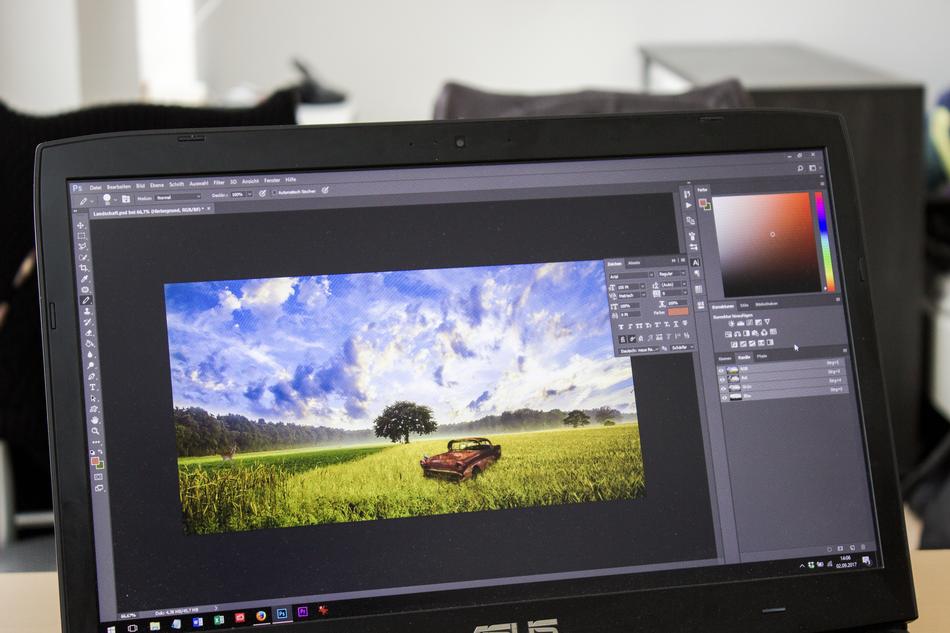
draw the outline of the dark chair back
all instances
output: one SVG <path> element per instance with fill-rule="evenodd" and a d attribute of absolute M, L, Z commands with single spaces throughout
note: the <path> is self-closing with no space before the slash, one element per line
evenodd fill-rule
<path fill-rule="evenodd" d="M 437 100 L 434 111 L 434 119 L 455 119 L 586 114 L 629 113 L 751 107 L 753 101 L 738 81 L 728 80 L 673 95 L 615 92 L 588 90 L 563 94 L 525 95 L 492 93 L 451 82 L 444 86 Z"/>

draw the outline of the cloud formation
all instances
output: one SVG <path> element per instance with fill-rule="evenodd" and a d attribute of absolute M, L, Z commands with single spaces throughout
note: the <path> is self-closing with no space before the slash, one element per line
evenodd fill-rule
<path fill-rule="evenodd" d="M 371 427 L 373 419 L 391 402 L 407 398 L 432 407 L 440 423 L 455 423 L 525 407 L 548 410 L 610 406 L 626 412 L 635 411 L 629 360 L 613 357 L 601 261 L 578 262 L 171 284 L 165 289 L 173 394 L 175 406 L 199 406 L 215 413 L 239 413 L 254 418 L 355 429 Z"/>

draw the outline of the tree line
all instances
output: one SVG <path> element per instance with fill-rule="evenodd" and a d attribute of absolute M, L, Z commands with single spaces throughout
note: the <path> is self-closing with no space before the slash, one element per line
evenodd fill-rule
<path fill-rule="evenodd" d="M 351 430 L 321 426 L 309 426 L 280 422 L 268 422 L 261 418 L 255 421 L 238 414 L 213 414 L 199 407 L 180 408 L 176 406 L 173 411 L 178 457 L 185 457 L 240 453 L 329 444 L 358 444 L 378 441 L 377 437 L 387 437 L 394 441 L 408 441 L 409 437 L 406 431 L 379 425 L 379 417 L 375 429 Z M 574 413 L 556 409 L 546 411 L 523 408 L 463 423 L 435 425 L 431 417 L 424 422 L 432 427 L 413 427 L 410 432 L 417 434 L 434 431 L 436 435 L 453 437 L 542 430 L 563 427 L 566 418 Z M 581 412 L 591 420 L 602 423 L 608 420 L 621 421 L 634 417 L 609 407 L 600 407 Z M 414 403 L 400 403 L 389 406 L 406 405 L 420 406 Z"/>
<path fill-rule="evenodd" d="M 202 456 L 235 452 L 252 452 L 311 445 L 367 442 L 373 440 L 372 430 L 352 431 L 321 426 L 316 427 L 280 422 L 268 422 L 263 419 L 253 421 L 239 414 L 214 415 L 199 407 L 183 408 L 176 407 L 173 412 L 178 453 L 179 457 Z"/>
<path fill-rule="evenodd" d="M 536 410 L 528 408 L 522 408 L 512 411 L 506 411 L 500 414 L 487 416 L 471 422 L 443 425 L 439 425 L 438 434 L 470 435 L 496 433 L 523 432 L 559 428 L 570 413 L 559 409 L 543 410 Z M 605 406 L 582 411 L 588 418 L 598 422 L 609 420 L 619 421 L 631 416 L 624 416 L 619 410 Z"/>

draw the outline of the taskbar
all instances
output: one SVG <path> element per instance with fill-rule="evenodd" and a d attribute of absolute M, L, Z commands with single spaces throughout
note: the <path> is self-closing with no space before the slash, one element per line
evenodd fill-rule
<path fill-rule="evenodd" d="M 224 630 L 244 627 L 379 615 L 380 605 L 365 599 L 353 599 L 334 602 L 292 603 L 270 606 L 161 617 L 154 617 L 105 623 L 100 626 L 100 633 L 143 633 L 157 631 L 197 631 Z M 832 573 L 879 567 L 876 551 L 839 554 L 829 554 L 825 556 L 781 560 L 784 575 Z"/>
<path fill-rule="evenodd" d="M 813 556 L 806 559 L 795 559 L 798 573 L 804 573 L 866 569 L 878 567 L 877 553 L 873 552 L 863 552 L 840 554 L 829 554 L 825 556 Z"/>
<path fill-rule="evenodd" d="M 309 603 L 224 611 L 164 617 L 155 617 L 102 624 L 99 630 L 103 633 L 145 633 L 153 631 L 200 631 L 217 630 L 325 619 L 331 616 L 330 605 Z"/>

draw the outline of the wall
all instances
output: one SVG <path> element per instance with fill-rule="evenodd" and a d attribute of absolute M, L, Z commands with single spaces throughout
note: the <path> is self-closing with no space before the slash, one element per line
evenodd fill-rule
<path fill-rule="evenodd" d="M 138 61 L 138 69 L 142 82 L 143 97 L 150 101 L 164 103 L 200 104 L 205 102 L 207 97 L 204 86 L 197 78 L 197 62 L 195 28 L 197 6 L 194 0 L 135 0 Z"/>
<path fill-rule="evenodd" d="M 130 0 L 73 0 L 77 8 L 80 35 L 79 50 L 81 97 L 84 105 L 134 100 L 140 92 L 136 35 L 136 4 Z"/>
<path fill-rule="evenodd" d="M 428 118 L 440 86 L 449 78 L 496 90 L 534 92 L 572 89 L 591 86 L 636 89 L 640 86 L 640 63 L 636 43 L 780 40 L 797 40 L 906 77 L 925 81 L 931 90 L 950 87 L 950 40 L 945 29 L 950 20 L 950 3 L 940 0 L 911 0 L 901 3 L 868 3 L 857 0 L 800 0 L 788 3 L 723 0 L 708 2 L 625 0 L 483 0 L 463 3 L 456 0 L 412 0 L 404 2 L 377 0 L 320 1 L 308 0 L 230 0 L 220 3 L 199 31 L 199 72 L 213 98 L 245 80 L 267 90 L 294 79 L 288 60 L 296 54 L 310 61 L 328 83 L 348 91 L 356 101 L 360 120 Z"/>
<path fill-rule="evenodd" d="M 64 110 L 78 106 L 80 102 L 80 86 L 78 60 L 77 16 L 74 0 L 3 0 L 0 4 L 0 100 L 13 108 L 35 112 L 48 112 Z"/>
<path fill-rule="evenodd" d="M 135 100 L 139 94 L 134 5 L 130 0 L 0 0 L 0 100 L 15 108 L 33 113 L 52 113 L 103 102 Z"/>

